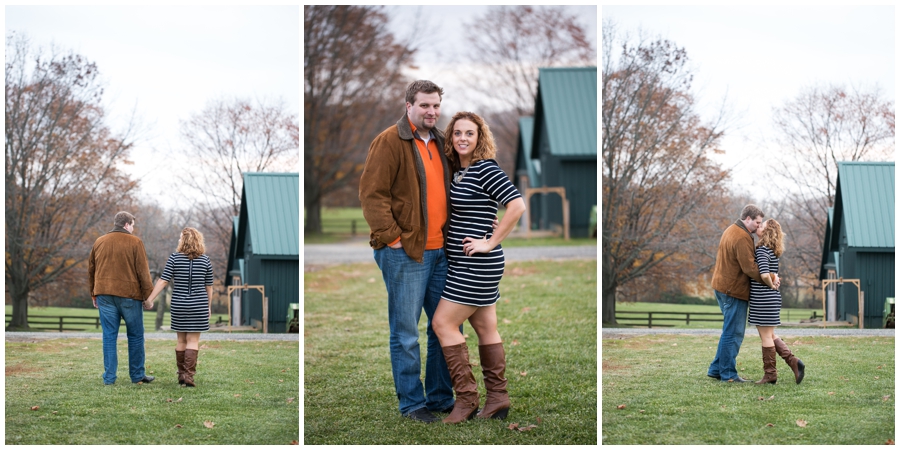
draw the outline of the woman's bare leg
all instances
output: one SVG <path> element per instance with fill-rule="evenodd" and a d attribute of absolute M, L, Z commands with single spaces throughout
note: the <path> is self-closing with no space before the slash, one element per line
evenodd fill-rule
<path fill-rule="evenodd" d="M 441 299 L 436 310 L 432 320 L 432 329 L 438 337 L 442 347 L 446 347 L 460 344 L 465 342 L 465 338 L 460 332 L 459 327 L 477 311 L 478 307 L 460 304 Z"/>

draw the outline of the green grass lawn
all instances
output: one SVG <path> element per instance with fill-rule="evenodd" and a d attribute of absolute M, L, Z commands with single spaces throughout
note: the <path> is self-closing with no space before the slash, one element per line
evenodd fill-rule
<path fill-rule="evenodd" d="M 343 265 L 305 273 L 304 378 L 304 444 L 597 444 L 597 331 L 596 261 L 569 261 L 565 262 L 519 262 L 507 264 L 507 271 L 501 283 L 501 299 L 497 306 L 499 331 L 505 343 L 507 358 L 506 374 L 513 409 L 505 420 L 474 420 L 454 426 L 439 423 L 423 424 L 400 416 L 391 372 L 386 297 L 386 292 L 380 271 L 374 264 Z M 471 362 L 478 362 L 477 338 L 470 326 L 465 324 Z M 420 344 L 424 365 L 424 337 L 425 319 L 420 320 Z M 484 394 L 481 372 L 477 366 L 474 370 L 483 402 Z M 510 430 L 511 424 L 538 426 L 527 431 Z"/>
<path fill-rule="evenodd" d="M 136 385 L 131 383 L 128 374 L 127 346 L 123 341 L 118 344 L 118 379 L 114 385 L 105 386 L 100 378 L 103 368 L 101 339 L 59 339 L 41 340 L 35 343 L 7 342 L 5 348 L 5 444 L 270 444 L 286 445 L 299 441 L 299 342 L 202 341 L 194 388 L 181 388 L 177 382 L 173 337 L 172 341 L 146 340 L 146 370 L 157 379 L 150 384 Z"/>
<path fill-rule="evenodd" d="M 696 305 L 640 302 L 616 303 L 617 318 L 621 312 L 689 312 L 716 313 L 716 315 L 691 316 L 691 324 L 686 324 L 684 315 L 653 315 L 654 326 L 658 323 L 669 328 L 722 328 L 721 311 L 717 305 Z M 823 311 L 815 309 L 783 308 L 781 312 L 781 322 L 786 323 L 798 323 L 802 319 L 807 319 L 811 317 L 814 311 L 821 317 Z M 647 315 L 628 315 L 626 319 L 618 320 L 620 326 L 632 326 L 627 324 L 640 322 L 646 324 Z M 716 319 L 716 322 L 702 321 L 696 321 L 697 318 L 708 319 Z M 628 320 L 627 318 L 640 319 L 640 320 Z M 636 327 L 642 326 L 632 325 Z"/>
<path fill-rule="evenodd" d="M 781 358 L 777 358 L 778 382 L 774 385 L 757 386 L 751 383 L 723 383 L 705 376 L 715 353 L 719 336 L 646 335 L 621 339 L 602 339 L 602 444 L 797 444 L 820 445 L 843 444 L 884 444 L 895 439 L 895 346 L 893 337 L 794 337 L 786 330 L 780 333 L 792 351 L 806 363 L 806 376 L 800 385 L 795 384 L 791 370 Z M 737 360 L 739 373 L 747 379 L 759 380 L 763 374 L 759 339 L 747 337 Z"/>
<path fill-rule="evenodd" d="M 98 318 L 98 310 L 94 308 L 41 307 L 29 306 L 28 311 L 29 317 L 36 316 L 74 316 L 92 319 Z M 145 332 L 150 332 L 155 330 L 156 317 L 156 311 L 143 311 L 144 328 Z M 64 325 L 66 329 L 72 328 L 78 331 L 102 333 L 102 329 L 94 324 L 84 325 L 69 325 L 66 318 Z M 215 323 L 219 319 L 227 321 L 227 314 L 212 314 L 211 323 Z M 58 325 L 42 324 L 34 324 L 29 320 L 31 327 L 53 327 L 58 333 Z M 163 326 L 167 327 L 170 326 L 170 314 L 167 309 L 163 321 Z M 12 314 L 12 305 L 6 305 L 5 314 Z M 120 333 L 125 333 L 126 329 L 123 320 L 120 324 Z M 43 322 L 51 319 L 39 319 Z M 10 323 L 8 317 L 6 323 Z M 55 330 L 48 330 L 49 333 Z"/>

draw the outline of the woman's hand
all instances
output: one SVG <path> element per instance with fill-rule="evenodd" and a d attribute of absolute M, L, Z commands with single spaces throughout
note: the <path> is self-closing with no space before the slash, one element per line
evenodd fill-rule
<path fill-rule="evenodd" d="M 488 253 L 495 247 L 490 242 L 490 240 L 485 238 L 478 239 L 471 237 L 467 237 L 463 239 L 463 250 L 465 255 L 470 256 L 476 253 Z"/>
<path fill-rule="evenodd" d="M 143 309 L 146 310 L 152 310 L 154 306 L 154 304 L 152 300 L 147 300 L 143 302 L 142 301 Z"/>

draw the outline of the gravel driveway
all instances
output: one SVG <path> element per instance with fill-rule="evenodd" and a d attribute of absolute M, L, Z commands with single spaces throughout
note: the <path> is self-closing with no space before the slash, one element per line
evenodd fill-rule
<path fill-rule="evenodd" d="M 778 328 L 776 332 L 779 336 L 891 336 L 895 336 L 894 329 L 867 329 L 829 328 Z M 677 329 L 647 328 L 610 328 L 602 330 L 602 339 L 624 338 L 650 334 L 657 335 L 671 335 L 675 334 L 686 335 L 710 335 L 717 336 L 721 335 L 721 329 Z M 745 333 L 745 337 L 758 337 L 758 333 L 755 328 L 748 326 Z"/>
<path fill-rule="evenodd" d="M 313 266 L 358 263 L 375 263 L 372 250 L 368 244 L 368 240 L 355 240 L 344 243 L 334 244 L 307 244 L 303 246 L 304 260 L 304 266 Z M 525 247 L 503 248 L 507 261 L 574 259 L 597 259 L 598 250 L 597 246 L 543 246 L 541 247 Z"/>

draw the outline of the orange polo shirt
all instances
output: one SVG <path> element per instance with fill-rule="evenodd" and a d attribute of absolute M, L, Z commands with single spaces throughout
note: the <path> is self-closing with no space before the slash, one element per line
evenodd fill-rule
<path fill-rule="evenodd" d="M 420 153 L 425 170 L 427 209 L 427 238 L 425 250 L 434 250 L 443 248 L 444 240 L 442 229 L 448 219 L 447 196 L 444 181 L 444 171 L 440 154 L 442 150 L 438 148 L 436 139 L 429 140 L 427 147 L 423 140 L 416 138 L 414 140 Z M 414 134 L 416 130 L 415 124 L 409 123 Z M 398 237 L 391 245 L 400 241 Z"/>

